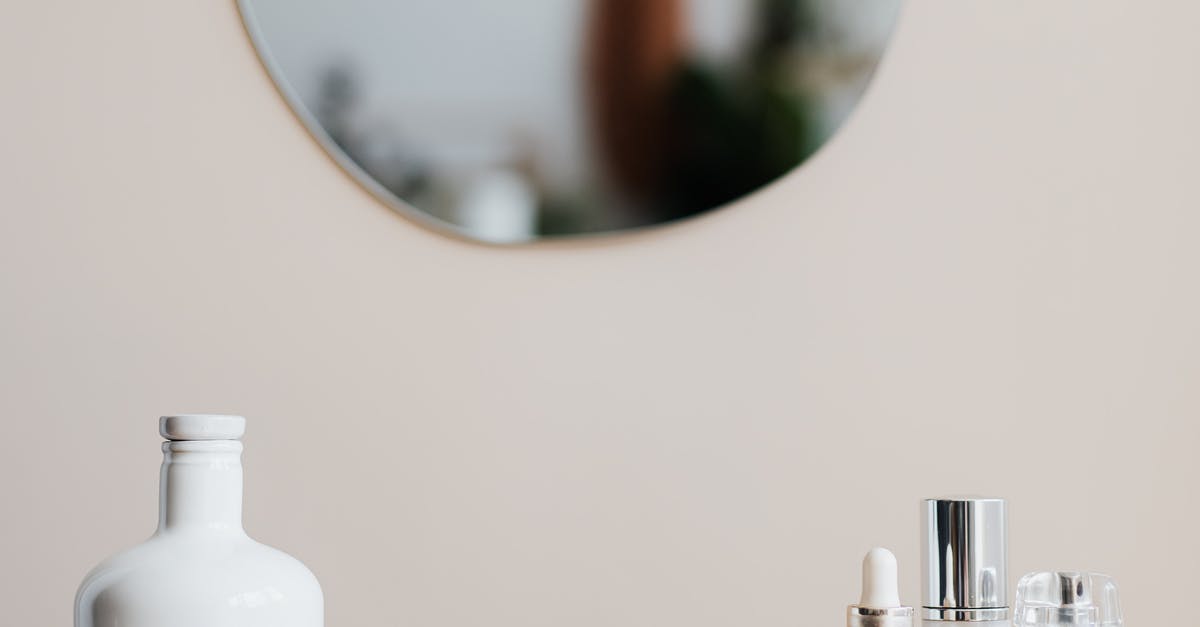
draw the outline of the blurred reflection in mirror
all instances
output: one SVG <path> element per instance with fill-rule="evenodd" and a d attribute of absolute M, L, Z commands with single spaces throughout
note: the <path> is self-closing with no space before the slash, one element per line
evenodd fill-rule
<path fill-rule="evenodd" d="M 550 237 L 612 232 L 672 221 L 724 205 L 758 189 L 793 169 L 830 137 L 861 96 L 885 46 L 898 10 L 897 0 L 407 0 L 239 0 L 248 28 L 272 75 L 296 112 L 340 164 L 392 207 L 428 225 L 488 243 L 515 243 Z"/>

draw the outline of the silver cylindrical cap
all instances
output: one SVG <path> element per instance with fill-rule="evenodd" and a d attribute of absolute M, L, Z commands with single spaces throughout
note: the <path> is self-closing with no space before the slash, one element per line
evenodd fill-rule
<path fill-rule="evenodd" d="M 994 498 L 945 498 L 925 500 L 923 504 L 922 577 L 923 615 L 926 620 L 971 621 L 1008 620 L 1007 565 L 1007 518 L 1006 501 Z"/>

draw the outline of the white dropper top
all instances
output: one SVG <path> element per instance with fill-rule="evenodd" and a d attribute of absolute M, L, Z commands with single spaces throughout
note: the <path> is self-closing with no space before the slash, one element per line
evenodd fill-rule
<path fill-rule="evenodd" d="M 882 609 L 901 607 L 898 586 L 898 567 L 897 560 L 893 553 L 884 548 L 877 547 L 871 549 L 863 559 L 862 570 L 862 593 L 859 606 L 867 608 Z"/>
<path fill-rule="evenodd" d="M 901 605 L 898 586 L 898 566 L 896 558 L 889 550 L 877 547 L 870 550 L 862 561 L 862 591 L 859 603 L 848 608 L 847 621 L 848 627 L 912 627 L 914 612 L 913 608 Z"/>

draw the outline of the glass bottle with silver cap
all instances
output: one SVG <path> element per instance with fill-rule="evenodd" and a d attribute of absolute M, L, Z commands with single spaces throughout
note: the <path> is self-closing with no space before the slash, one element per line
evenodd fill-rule
<path fill-rule="evenodd" d="M 970 623 L 972 627 L 1000 627 L 1009 625 L 1007 570 L 1007 508 L 1004 499 L 992 498 L 959 497 L 924 500 L 922 511 L 923 533 L 922 542 L 922 619 L 925 624 Z"/>

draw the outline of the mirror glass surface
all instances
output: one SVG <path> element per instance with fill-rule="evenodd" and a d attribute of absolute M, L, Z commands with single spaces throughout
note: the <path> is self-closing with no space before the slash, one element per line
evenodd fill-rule
<path fill-rule="evenodd" d="M 881 56 L 899 10 L 899 0 L 239 0 L 242 15 L 265 64 L 291 106 L 336 161 L 391 207 L 429 226 L 482 242 L 505 243 L 627 230 L 689 217 L 741 198 L 792 170 L 828 140 L 859 100 Z"/>

